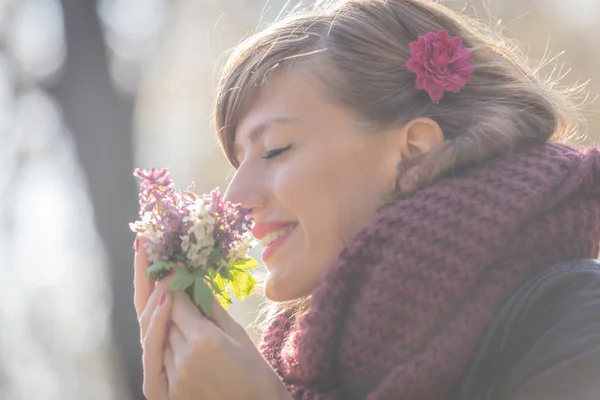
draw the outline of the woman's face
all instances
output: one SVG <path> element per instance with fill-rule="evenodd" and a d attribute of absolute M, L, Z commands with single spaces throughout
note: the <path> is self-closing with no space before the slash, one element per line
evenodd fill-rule
<path fill-rule="evenodd" d="M 356 117 L 347 110 L 330 102 L 314 82 L 298 74 L 289 73 L 275 76 L 265 85 L 240 123 L 236 132 L 236 156 L 240 164 L 227 190 L 226 199 L 251 208 L 255 226 L 253 232 L 264 248 L 263 259 L 269 272 L 265 284 L 267 298 L 276 301 L 287 301 L 309 294 L 318 285 L 326 270 L 335 260 L 342 249 L 373 217 L 377 209 L 392 195 L 398 164 L 402 156 L 405 131 L 401 129 L 378 132 L 367 132 L 360 128 Z"/>

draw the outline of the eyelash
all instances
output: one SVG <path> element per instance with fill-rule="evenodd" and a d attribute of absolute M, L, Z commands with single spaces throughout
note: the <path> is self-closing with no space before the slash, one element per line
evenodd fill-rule
<path fill-rule="evenodd" d="M 290 149 L 291 148 L 291 144 L 281 148 L 270 150 L 268 151 L 266 155 L 262 157 L 262 158 L 266 160 L 274 158 L 284 152 Z"/>

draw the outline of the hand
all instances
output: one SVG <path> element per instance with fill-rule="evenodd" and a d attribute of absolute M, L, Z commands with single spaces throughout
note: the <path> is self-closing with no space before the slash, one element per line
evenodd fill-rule
<path fill-rule="evenodd" d="M 243 328 L 222 308 L 218 301 L 214 298 L 211 319 L 206 318 L 187 295 L 181 292 L 172 293 L 171 326 L 164 355 L 165 366 L 171 400 L 212 399 L 234 400 L 253 399 L 277 399 L 290 398 L 280 380 L 258 351 Z"/>
<path fill-rule="evenodd" d="M 142 348 L 143 382 L 143 393 L 148 400 L 169 400 L 167 376 L 161 358 L 164 354 L 167 328 L 169 324 L 171 302 L 167 295 L 170 283 L 169 277 L 157 285 L 151 281 L 145 272 L 149 265 L 149 260 L 144 248 L 145 238 L 139 236 L 136 240 L 136 249 L 134 267 L 134 304 L 139 323 Z"/>
<path fill-rule="evenodd" d="M 228 399 L 292 399 L 276 374 L 260 354 L 245 331 L 220 305 L 215 298 L 211 318 L 206 318 L 187 295 L 181 292 L 171 293 L 168 289 L 170 279 L 163 281 L 154 289 L 144 272 L 148 264 L 144 250 L 140 249 L 136 255 L 135 278 L 136 289 L 135 304 L 139 316 L 142 335 L 144 378 L 144 393 L 149 400 Z M 159 306 L 161 297 L 164 301 Z"/>

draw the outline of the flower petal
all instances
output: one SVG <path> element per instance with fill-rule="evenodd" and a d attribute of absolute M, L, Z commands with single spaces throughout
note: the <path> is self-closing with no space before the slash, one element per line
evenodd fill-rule
<path fill-rule="evenodd" d="M 430 32 L 421 36 L 415 41 L 411 42 L 409 46 L 411 57 L 406 63 L 406 68 L 417 75 L 415 86 L 418 90 L 426 90 L 429 94 L 433 101 L 440 101 L 445 90 L 457 92 L 468 83 L 474 71 L 472 60 L 472 52 L 464 48 L 461 37 L 450 37 L 446 31 L 442 30 L 436 33 Z"/>

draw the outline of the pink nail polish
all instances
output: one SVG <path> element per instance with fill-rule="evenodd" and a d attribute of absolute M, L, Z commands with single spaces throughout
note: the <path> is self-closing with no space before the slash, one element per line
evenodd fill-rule
<path fill-rule="evenodd" d="M 134 246 L 136 254 L 138 253 L 139 249 L 139 239 L 137 236 L 134 243 Z"/>
<path fill-rule="evenodd" d="M 159 306 L 162 306 L 164 303 L 166 299 L 166 292 L 163 291 L 161 294 L 161 295 L 159 299 Z"/>

